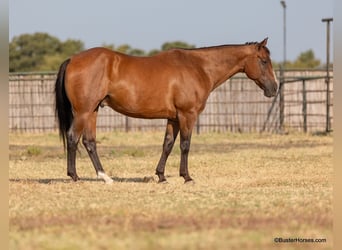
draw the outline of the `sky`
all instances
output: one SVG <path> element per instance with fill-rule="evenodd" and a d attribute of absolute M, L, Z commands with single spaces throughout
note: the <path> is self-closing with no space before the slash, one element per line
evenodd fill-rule
<path fill-rule="evenodd" d="M 128 44 L 132 47 L 146 50 L 159 49 L 164 42 L 180 40 L 199 47 L 227 44 L 239 44 L 254 41 L 260 41 L 267 37 L 272 60 L 279 62 L 283 61 L 283 18 L 284 10 L 279 0 L 241 0 L 237 1 L 227 0 L 175 0 L 171 1 L 153 0 L 60 0 L 56 1 L 40 0 L 9 0 L 9 40 L 23 33 L 46 32 L 62 40 L 71 39 L 82 40 L 87 48 L 110 44 L 118 46 L 122 44 Z M 286 0 L 286 59 L 293 61 L 303 52 L 312 49 L 317 57 L 323 64 L 326 60 L 326 23 L 321 22 L 322 18 L 333 17 L 333 0 Z M 333 40 L 333 33 L 331 31 L 331 43 Z M 333 54 L 331 50 L 331 59 Z M 331 29 L 333 31 L 333 23 Z"/>

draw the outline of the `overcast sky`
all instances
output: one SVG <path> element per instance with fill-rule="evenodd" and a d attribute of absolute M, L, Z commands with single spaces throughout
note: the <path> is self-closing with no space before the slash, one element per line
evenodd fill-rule
<path fill-rule="evenodd" d="M 171 1 L 153 0 L 60 0 L 56 1 L 40 0 L 9 0 L 9 39 L 24 33 L 45 32 L 57 37 L 63 41 L 69 38 L 82 40 L 87 48 L 100 46 L 104 43 L 117 45 L 126 44 L 148 51 L 157 48 L 166 41 L 182 40 L 198 47 L 233 43 L 244 43 L 250 41 L 261 41 L 264 37 L 269 37 L 268 47 L 271 51 L 272 59 L 279 62 L 283 60 L 283 8 L 278 0 L 240 0 L 236 1 L 226 0 L 175 0 Z M 326 24 L 321 22 L 321 18 L 333 17 L 333 0 L 286 0 L 287 34 L 287 59 L 293 60 L 302 52 L 313 49 L 315 56 L 325 63 L 326 54 Z"/>

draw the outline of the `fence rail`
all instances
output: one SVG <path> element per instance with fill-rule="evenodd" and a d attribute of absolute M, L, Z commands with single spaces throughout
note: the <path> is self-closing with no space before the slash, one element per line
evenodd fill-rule
<path fill-rule="evenodd" d="M 262 91 L 250 80 L 243 75 L 238 75 L 232 78 L 211 93 L 205 109 L 198 119 L 195 129 L 198 133 L 210 131 L 223 132 L 227 131 L 236 132 L 251 132 L 264 131 L 275 132 L 281 129 L 309 132 L 320 131 L 325 131 L 327 119 L 331 124 L 333 117 L 332 101 L 333 89 L 333 79 L 330 80 L 329 94 L 331 103 L 327 103 L 327 91 L 325 71 L 287 71 L 284 76 L 284 113 L 283 124 L 280 124 L 280 108 L 281 104 L 278 97 L 271 99 L 264 97 Z M 13 132 L 49 132 L 58 130 L 55 115 L 54 85 L 56 77 L 55 71 L 50 73 L 12 73 L 9 77 L 9 129 Z M 105 107 L 99 110 L 97 125 L 97 131 L 108 131 L 117 130 L 126 131 L 165 130 L 166 120 L 150 120 L 131 118 L 119 114 L 108 107 Z M 329 117 L 327 117 L 327 106 L 329 110 Z"/>

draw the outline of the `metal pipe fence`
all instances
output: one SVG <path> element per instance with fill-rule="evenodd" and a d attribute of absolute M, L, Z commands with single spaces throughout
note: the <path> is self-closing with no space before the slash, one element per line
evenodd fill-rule
<path fill-rule="evenodd" d="M 282 104 L 278 96 L 271 99 L 264 97 L 262 92 L 253 81 L 240 74 L 232 78 L 211 93 L 208 99 L 205 109 L 199 117 L 194 129 L 197 133 L 214 131 L 219 132 L 259 132 L 263 131 L 278 132 L 282 129 L 287 131 L 320 132 L 326 131 L 327 120 L 331 125 L 333 118 L 332 99 L 333 89 L 333 77 L 330 78 L 329 97 L 327 101 L 327 91 L 325 71 L 285 71 L 284 96 Z M 55 119 L 55 113 L 54 86 L 57 72 L 46 72 L 44 73 L 10 73 L 9 78 L 9 131 L 14 132 L 50 132 L 57 131 L 57 123 Z M 129 118 L 114 111 L 108 107 L 99 109 L 97 124 L 97 131 L 131 131 L 164 130 L 166 125 L 166 120 L 152 120 Z M 284 119 L 280 125 L 279 115 L 281 104 L 284 108 Z"/>

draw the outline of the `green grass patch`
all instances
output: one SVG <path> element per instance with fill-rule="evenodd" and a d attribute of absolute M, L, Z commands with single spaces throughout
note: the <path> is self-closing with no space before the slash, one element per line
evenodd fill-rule
<path fill-rule="evenodd" d="M 30 156 L 37 156 L 41 154 L 42 153 L 42 149 L 40 147 L 34 146 L 29 146 L 27 149 L 27 154 Z"/>

